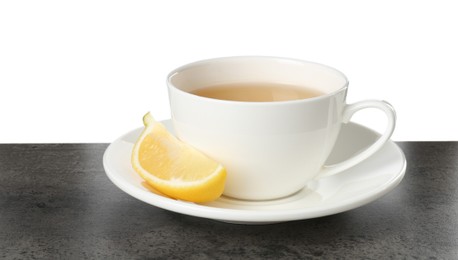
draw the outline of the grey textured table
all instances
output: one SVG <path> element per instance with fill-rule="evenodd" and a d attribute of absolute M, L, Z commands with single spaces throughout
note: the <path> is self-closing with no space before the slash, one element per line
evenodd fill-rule
<path fill-rule="evenodd" d="M 399 144 L 406 154 L 408 165 L 406 175 L 402 183 L 391 192 L 375 202 L 347 212 L 320 218 L 276 224 L 251 226 L 228 224 L 169 212 L 134 199 L 120 190 L 109 181 L 102 166 L 102 156 L 108 144 L 0 144 L 0 258 L 11 259 L 75 259 L 88 258 L 121 259 L 163 258 L 182 259 L 224 259 L 277 258 L 300 259 L 309 258 L 342 259 L 458 259 L 458 142 L 407 142 Z"/>

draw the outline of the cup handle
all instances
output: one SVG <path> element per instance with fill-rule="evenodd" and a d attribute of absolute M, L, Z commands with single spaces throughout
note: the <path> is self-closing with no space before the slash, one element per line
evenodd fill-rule
<path fill-rule="evenodd" d="M 375 143 L 362 152 L 342 162 L 330 165 L 324 165 L 323 168 L 318 177 L 319 178 L 330 176 L 336 174 L 354 166 L 365 160 L 379 150 L 388 141 L 392 134 L 394 130 L 396 121 L 396 114 L 394 109 L 389 103 L 385 101 L 373 100 L 365 100 L 352 104 L 346 105 L 343 112 L 342 119 L 342 123 L 348 123 L 355 112 L 367 108 L 376 108 L 381 110 L 386 113 L 387 119 L 387 126 L 385 132 L 379 137 Z"/>

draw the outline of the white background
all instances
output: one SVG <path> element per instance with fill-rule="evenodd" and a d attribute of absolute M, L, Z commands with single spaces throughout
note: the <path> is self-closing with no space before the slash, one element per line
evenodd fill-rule
<path fill-rule="evenodd" d="M 150 110 L 159 121 L 170 117 L 165 82 L 166 74 L 176 67 L 197 60 L 222 56 L 245 55 L 281 56 L 309 60 L 330 65 L 344 72 L 350 80 L 349 103 L 368 98 L 388 100 L 397 109 L 398 121 L 393 140 L 458 140 L 458 101 L 455 94 L 458 83 L 458 10 L 452 1 L 261 1 L 254 0 L 208 1 L 102 1 L 0 1 L 0 142 L 110 142 L 127 131 L 140 126 L 143 114 Z M 355 120 L 369 125 L 378 130 L 383 130 L 383 116 L 375 111 L 365 111 L 355 116 Z"/>

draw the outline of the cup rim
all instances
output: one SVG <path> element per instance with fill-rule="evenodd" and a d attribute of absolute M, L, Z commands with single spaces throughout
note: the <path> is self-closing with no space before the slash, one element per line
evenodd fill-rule
<path fill-rule="evenodd" d="M 273 56 L 261 56 L 252 55 L 248 56 L 229 56 L 204 59 L 192 62 L 181 66 L 171 71 L 167 76 L 167 86 L 169 90 L 177 91 L 183 95 L 202 100 L 213 102 L 230 104 L 263 106 L 261 105 L 280 105 L 298 103 L 317 101 L 328 98 L 348 89 L 349 81 L 345 74 L 331 66 L 316 62 L 293 58 Z M 345 83 L 338 89 L 320 96 L 310 98 L 278 101 L 265 101 L 261 102 L 257 101 L 246 101 L 228 100 L 205 97 L 194 94 L 183 90 L 177 87 L 171 82 L 171 78 L 180 71 L 184 70 L 191 67 L 202 64 L 225 60 L 235 60 L 238 59 L 264 59 L 284 61 L 304 63 L 320 66 L 333 71 L 344 79 Z"/>

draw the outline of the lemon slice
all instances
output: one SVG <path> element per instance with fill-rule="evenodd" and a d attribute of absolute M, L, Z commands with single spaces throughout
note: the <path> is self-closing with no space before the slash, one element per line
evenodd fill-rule
<path fill-rule="evenodd" d="M 150 185 L 162 193 L 172 198 L 194 202 L 207 202 L 217 199 L 223 193 L 226 176 L 226 172 L 223 166 L 208 157 L 191 146 L 179 140 L 166 130 L 168 129 L 154 119 L 149 112 L 142 118 L 145 126 L 143 131 L 133 147 L 132 156 L 132 165 L 135 171 Z"/>

